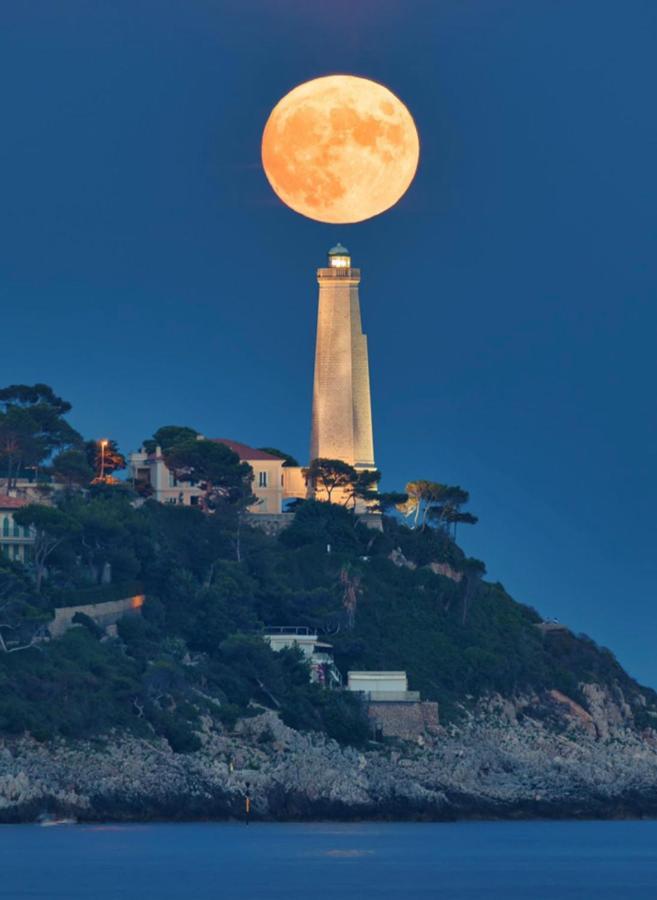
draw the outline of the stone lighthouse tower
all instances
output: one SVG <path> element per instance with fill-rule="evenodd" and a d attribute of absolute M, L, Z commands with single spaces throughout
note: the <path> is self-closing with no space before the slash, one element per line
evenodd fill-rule
<path fill-rule="evenodd" d="M 352 267 L 348 249 L 339 244 L 329 251 L 327 268 L 318 268 L 319 297 L 312 414 L 311 459 L 320 458 L 340 459 L 359 469 L 375 469 L 374 457 L 367 341 L 362 330 L 358 288 L 360 281 L 360 270 Z"/>

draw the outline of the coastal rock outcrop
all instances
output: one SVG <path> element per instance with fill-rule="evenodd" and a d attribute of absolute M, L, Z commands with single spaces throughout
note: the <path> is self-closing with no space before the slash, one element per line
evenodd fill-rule
<path fill-rule="evenodd" d="M 143 740 L 121 733 L 90 741 L 63 741 L 41 744 L 29 737 L 6 739 L 0 747 L 0 822 L 32 821 L 44 812 L 90 820 L 190 819 L 200 817 L 235 818 L 243 816 L 246 794 L 251 795 L 255 819 L 363 818 L 418 818 L 431 819 L 536 817 L 609 817 L 657 814 L 657 741 L 652 730 L 637 731 L 623 697 L 594 684 L 581 687 L 591 707 L 591 714 L 562 694 L 556 697 L 490 698 L 465 715 L 460 724 L 442 727 L 429 743 L 390 741 L 361 750 L 341 746 L 322 734 L 297 732 L 285 726 L 271 710 L 239 722 L 232 734 L 219 732 L 208 717 L 202 723 L 200 751 L 176 755 L 164 739 Z"/>

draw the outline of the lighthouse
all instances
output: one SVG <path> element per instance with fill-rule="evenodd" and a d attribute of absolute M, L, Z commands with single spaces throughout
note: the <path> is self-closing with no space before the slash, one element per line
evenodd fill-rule
<path fill-rule="evenodd" d="M 338 243 L 328 254 L 328 265 L 317 270 L 319 293 L 314 377 L 310 458 L 340 459 L 359 470 L 375 469 L 373 441 L 367 338 L 362 330 L 359 297 L 360 270 L 352 267 L 349 251 Z"/>

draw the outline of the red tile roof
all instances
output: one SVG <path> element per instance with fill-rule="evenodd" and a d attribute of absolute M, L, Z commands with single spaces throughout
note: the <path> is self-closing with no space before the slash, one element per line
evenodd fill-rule
<path fill-rule="evenodd" d="M 13 496 L 0 495 L 0 509 L 17 509 L 30 504 L 31 501 L 24 498 L 13 497 Z"/>
<path fill-rule="evenodd" d="M 218 443 L 222 443 L 226 445 L 239 456 L 240 460 L 267 460 L 284 462 L 284 460 L 266 452 L 232 440 L 221 438 L 215 438 L 211 441 Z"/>

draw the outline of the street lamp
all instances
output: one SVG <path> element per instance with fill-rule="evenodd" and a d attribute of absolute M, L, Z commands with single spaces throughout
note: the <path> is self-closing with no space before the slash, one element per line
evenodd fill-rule
<path fill-rule="evenodd" d="M 101 463 L 100 467 L 99 480 L 102 481 L 104 480 L 105 456 L 105 451 L 108 446 L 109 442 L 107 439 L 100 439 L 99 443 L 101 450 Z"/>

